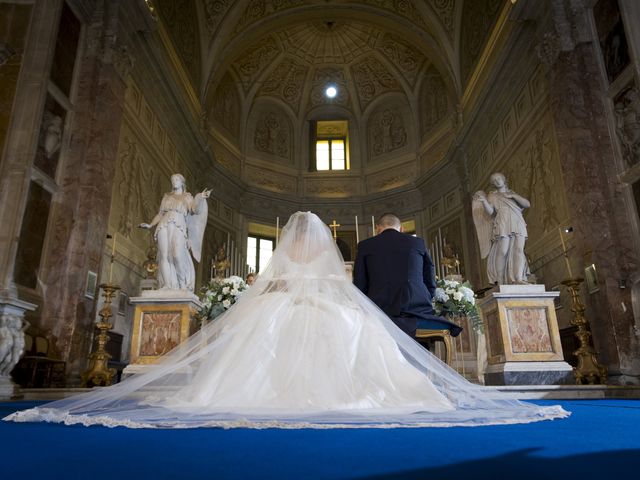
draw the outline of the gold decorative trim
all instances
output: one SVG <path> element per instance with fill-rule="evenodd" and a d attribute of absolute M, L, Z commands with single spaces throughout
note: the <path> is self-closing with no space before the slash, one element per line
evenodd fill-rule
<path fill-rule="evenodd" d="M 174 304 L 159 305 L 150 301 L 149 303 L 136 303 L 133 318 L 134 320 L 131 347 L 130 364 L 145 365 L 156 363 L 161 356 L 140 356 L 142 322 L 145 314 L 164 313 L 169 313 L 174 312 L 180 314 L 180 333 L 179 344 L 185 341 L 195 330 L 195 320 L 194 322 L 195 309 L 187 304 Z"/>

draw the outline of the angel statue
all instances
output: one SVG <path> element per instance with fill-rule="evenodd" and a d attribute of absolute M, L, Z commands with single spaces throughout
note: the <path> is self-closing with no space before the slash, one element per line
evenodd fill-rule
<path fill-rule="evenodd" d="M 150 223 L 140 223 L 139 228 L 150 229 L 156 225 L 154 237 L 157 244 L 158 286 L 161 289 L 194 291 L 195 271 L 191 255 L 198 263 L 201 257 L 202 243 L 204 231 L 207 221 L 208 212 L 206 199 L 210 197 L 211 189 L 205 189 L 194 197 L 186 191 L 185 178 L 180 174 L 171 175 L 172 192 L 164 195 L 158 213 Z"/>
<path fill-rule="evenodd" d="M 472 204 L 472 212 L 477 234 L 482 258 L 487 258 L 487 272 L 490 284 L 526 284 L 529 273 L 528 263 L 524 251 L 527 234 L 526 224 L 522 214 L 523 210 L 530 207 L 530 202 L 526 199 L 510 190 L 507 185 L 505 176 L 501 173 L 493 173 L 490 178 L 490 183 L 497 189 L 486 195 L 484 191 L 479 191 L 474 194 Z"/>

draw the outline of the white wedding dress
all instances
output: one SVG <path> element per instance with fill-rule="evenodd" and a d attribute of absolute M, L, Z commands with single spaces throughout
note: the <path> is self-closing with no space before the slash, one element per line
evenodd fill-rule
<path fill-rule="evenodd" d="M 468 382 L 400 330 L 347 279 L 342 259 L 326 225 L 315 214 L 299 212 L 292 216 L 283 230 L 281 240 L 268 266 L 252 286 L 231 309 L 167 355 L 146 373 L 129 378 L 119 384 L 9 415 L 5 420 L 62 422 L 68 424 L 173 428 L 209 427 L 294 428 L 417 427 L 522 423 L 568 416 L 560 406 L 543 407 L 508 399 L 498 392 Z"/>

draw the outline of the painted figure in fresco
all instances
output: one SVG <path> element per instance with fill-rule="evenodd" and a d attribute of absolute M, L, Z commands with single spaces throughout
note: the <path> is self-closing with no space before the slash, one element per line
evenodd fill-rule
<path fill-rule="evenodd" d="M 484 191 L 479 191 L 474 194 L 472 205 L 472 210 L 482 258 L 487 258 L 487 272 L 490 284 L 526 284 L 529 271 L 528 263 L 524 252 L 524 248 L 527 237 L 527 227 L 522 214 L 523 210 L 530 207 L 530 202 L 508 188 L 505 176 L 501 173 L 493 173 L 490 178 L 490 182 L 495 189 L 487 195 Z"/>
<path fill-rule="evenodd" d="M 202 246 L 202 241 L 208 213 L 206 199 L 210 197 L 211 189 L 205 189 L 194 197 L 186 191 L 185 180 L 181 174 L 175 174 L 171 176 L 172 192 L 165 194 L 162 200 L 159 212 L 150 223 L 140 223 L 139 228 L 150 229 L 156 227 L 154 237 L 157 243 L 158 285 L 160 289 L 193 291 L 195 280 L 195 270 L 191 255 L 196 261 L 200 261 Z"/>

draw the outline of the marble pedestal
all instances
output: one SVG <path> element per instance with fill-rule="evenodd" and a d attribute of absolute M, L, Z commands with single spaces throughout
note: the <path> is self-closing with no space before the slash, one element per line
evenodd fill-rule
<path fill-rule="evenodd" d="M 555 309 L 554 300 L 560 292 L 546 292 L 544 285 L 500 285 L 477 302 L 482 314 L 486 338 L 488 366 L 484 374 L 485 385 L 545 385 L 574 383 L 571 365 L 564 363 Z"/>
<path fill-rule="evenodd" d="M 134 323 L 131 344 L 130 364 L 123 370 L 123 377 L 145 371 L 149 365 L 156 363 L 158 359 L 184 341 L 199 328 L 199 323 L 196 319 L 195 314 L 202 305 L 198 299 L 192 292 L 177 290 L 150 290 L 142 292 L 141 297 L 134 297 L 129 300 L 135 307 L 133 318 Z"/>
<path fill-rule="evenodd" d="M 28 325 L 24 320 L 25 312 L 35 310 L 37 306 L 33 304 L 14 298 L 6 297 L 0 297 L 0 400 L 8 400 L 20 397 L 19 388 L 10 377 L 10 373 L 18 362 L 24 352 L 25 342 L 24 331 Z"/>

